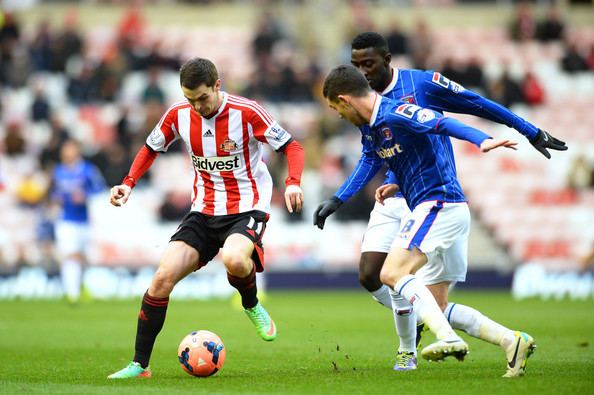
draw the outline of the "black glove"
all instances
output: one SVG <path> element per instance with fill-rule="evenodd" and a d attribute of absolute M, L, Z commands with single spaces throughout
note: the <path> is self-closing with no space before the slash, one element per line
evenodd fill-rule
<path fill-rule="evenodd" d="M 314 214 L 314 219 L 313 224 L 319 228 L 319 229 L 323 229 L 325 222 L 326 218 L 336 211 L 343 203 L 340 199 L 335 196 L 329 199 L 322 202 L 317 208 Z"/>
<path fill-rule="evenodd" d="M 548 159 L 551 159 L 551 155 L 546 148 L 560 151 L 564 151 L 568 149 L 568 148 L 564 142 L 554 137 L 547 132 L 541 129 L 538 129 L 538 134 L 529 142 Z"/>

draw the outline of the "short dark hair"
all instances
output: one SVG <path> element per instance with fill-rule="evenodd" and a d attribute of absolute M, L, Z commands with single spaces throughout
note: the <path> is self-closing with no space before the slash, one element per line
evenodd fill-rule
<path fill-rule="evenodd" d="M 373 48 L 376 52 L 382 56 L 384 56 L 389 53 L 389 47 L 386 39 L 380 34 L 376 32 L 365 32 L 359 34 L 352 40 L 351 47 L 352 50 L 358 50 L 362 49 Z"/>
<path fill-rule="evenodd" d="M 351 65 L 341 65 L 334 68 L 327 76 L 324 82 L 323 89 L 323 96 L 333 102 L 337 101 L 339 95 L 346 94 L 357 97 L 361 97 L 371 90 L 368 82 L 363 74 L 358 69 Z"/>
<path fill-rule="evenodd" d="M 213 87 L 218 79 L 218 72 L 215 65 L 210 60 L 196 57 L 189 60 L 180 67 L 180 85 L 189 89 L 195 89 L 204 84 L 208 87 Z"/>

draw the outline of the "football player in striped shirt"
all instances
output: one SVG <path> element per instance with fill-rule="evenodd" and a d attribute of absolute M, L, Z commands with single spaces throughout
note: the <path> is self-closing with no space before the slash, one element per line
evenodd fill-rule
<path fill-rule="evenodd" d="M 262 340 L 273 341 L 277 334 L 277 326 L 257 298 L 256 273 L 264 271 L 264 254 L 262 239 L 269 215 L 272 190 L 272 179 L 263 160 L 263 145 L 267 144 L 287 157 L 288 167 L 285 194 L 285 202 L 289 212 L 300 212 L 303 202 L 300 181 L 304 163 L 302 146 L 256 102 L 222 91 L 217 69 L 210 60 L 194 57 L 180 68 L 180 83 L 185 99 L 169 107 L 138 153 L 121 185 L 114 186 L 111 191 L 111 205 L 120 206 L 126 203 L 136 183 L 149 168 L 159 153 L 165 152 L 175 140 L 181 139 L 192 161 L 194 174 L 191 211 L 187 214 L 171 239 L 150 285 L 143 298 L 137 324 L 135 356 L 127 367 L 109 376 L 115 378 L 151 377 L 148 365 L 155 339 L 163 325 L 170 295 L 176 283 L 192 272 L 207 264 L 222 249 L 221 258 L 227 270 L 229 283 L 239 291 L 244 309 Z"/>
<path fill-rule="evenodd" d="M 485 152 L 501 146 L 515 149 L 516 143 L 508 140 L 493 140 L 484 133 L 436 112 L 413 104 L 387 99 L 372 91 L 365 77 L 351 65 L 335 68 L 325 80 L 323 93 L 330 107 L 360 128 L 362 135 L 363 157 L 368 165 L 369 172 L 375 175 L 385 162 L 397 177 L 402 194 L 412 212 L 405 218 L 380 272 L 380 279 L 397 295 L 402 296 L 436 335 L 438 341 L 424 348 L 422 352 L 423 357 L 430 360 L 439 360 L 451 355 L 463 359 L 468 350 L 467 344 L 453 331 L 441 309 L 447 304 L 448 287 L 450 283 L 465 280 L 467 261 L 467 245 L 470 217 L 464 194 L 456 178 L 455 166 L 452 159 L 449 136 L 471 141 Z M 518 374 L 523 372 L 527 358 L 534 349 L 534 340 L 522 332 L 519 337 L 525 349 L 521 355 L 516 351 L 509 362 L 512 367 L 519 367 Z M 507 335 L 505 329 L 499 325 L 492 334 L 492 342 L 501 341 L 498 337 Z M 431 281 L 433 295 L 423 283 L 429 278 L 436 281 Z"/>

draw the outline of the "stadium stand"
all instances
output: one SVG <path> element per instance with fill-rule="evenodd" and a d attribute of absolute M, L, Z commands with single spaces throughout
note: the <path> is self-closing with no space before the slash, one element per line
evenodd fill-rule
<path fill-rule="evenodd" d="M 345 137 L 340 147 L 346 150 L 337 158 L 335 177 L 340 178 L 350 171 L 348 157 L 358 157 L 357 137 L 341 123 L 332 121 L 328 126 L 326 109 L 316 101 L 322 69 L 289 31 L 279 41 L 271 58 L 260 65 L 254 55 L 255 26 L 146 26 L 140 43 L 127 48 L 114 27 L 97 25 L 78 29 L 84 47 L 69 58 L 62 69 L 41 68 L 31 71 L 25 83 L 18 82 L 9 55 L 32 53 L 40 33 L 28 25 L 14 40 L 3 33 L 4 49 L 1 99 L 2 109 L 0 173 L 5 189 L 0 192 L 3 214 L 0 218 L 0 261 L 10 268 L 23 263 L 42 264 L 47 257 L 40 248 L 35 247 L 41 219 L 47 216 L 43 202 L 25 206 L 17 193 L 18 187 L 30 172 L 35 172 L 43 186 L 46 170 L 37 160 L 48 148 L 53 134 L 66 133 L 83 141 L 87 156 L 96 158 L 108 145 L 121 144 L 129 160 L 160 115 L 161 107 L 152 108 L 141 100 L 149 79 L 144 61 L 161 64 L 159 82 L 167 104 L 181 99 L 176 68 L 180 60 L 196 55 L 210 58 L 219 66 L 225 89 L 235 92 L 247 91 L 255 75 L 266 69 L 267 76 L 297 76 L 306 69 L 305 85 L 312 99 L 293 102 L 290 94 L 278 90 L 285 85 L 271 86 L 256 94 L 279 121 L 307 146 L 313 147 L 308 156 L 305 191 L 310 202 L 319 201 L 324 194 L 323 177 L 318 172 L 324 150 L 337 142 L 332 136 Z M 510 40 L 505 26 L 469 27 L 447 25 L 432 33 L 432 50 L 428 66 L 439 71 L 448 58 L 463 66 L 475 58 L 482 67 L 487 91 L 506 69 L 513 78 L 520 80 L 531 70 L 543 86 L 546 98 L 542 105 L 517 104 L 513 110 L 540 127 L 567 141 L 571 151 L 556 154 L 548 162 L 522 140 L 519 152 L 494 153 L 485 158 L 469 145 L 455 143 L 460 177 L 477 219 L 499 246 L 504 247 L 517 264 L 536 261 L 555 269 L 576 269 L 581 255 L 594 239 L 594 190 L 570 190 L 565 183 L 572 159 L 581 151 L 592 164 L 594 144 L 594 70 L 571 73 L 563 70 L 562 61 L 570 42 L 585 54 L 594 44 L 594 29 L 590 26 L 567 26 L 566 40 L 543 43 L 533 40 L 518 42 Z M 141 247 L 150 239 L 162 244 L 172 225 L 160 223 L 157 212 L 168 192 L 187 192 L 188 174 L 171 174 L 169 168 L 190 168 L 179 147 L 157 160 L 148 177 L 139 187 L 127 212 L 106 210 L 98 200 L 95 204 L 95 245 L 91 259 L 95 264 L 122 264 L 135 266 L 158 261 L 158 249 L 147 251 Z M 319 265 L 325 260 L 340 267 L 351 255 L 327 256 L 320 246 L 339 243 L 325 232 L 320 238 L 305 236 L 289 246 L 284 238 L 268 236 L 272 260 L 296 259 L 303 267 Z M 40 87 L 52 110 L 52 117 L 60 117 L 64 131 L 56 130 L 55 120 L 34 122 L 29 115 L 34 96 L 34 87 Z M 7 150 L 7 129 L 10 122 L 19 122 L 25 142 L 25 152 L 12 155 Z M 495 134 L 523 140 L 517 133 L 468 117 L 461 117 L 464 121 Z M 342 228 L 356 250 L 365 223 L 349 223 Z M 292 231 L 311 236 L 309 220 L 311 207 L 306 207 L 306 212 Z M 72 92 L 74 82 L 86 83 L 92 98 L 75 99 Z M 129 218 L 135 227 L 112 231 L 110 224 L 116 216 Z M 394 57 L 394 65 L 408 67 L 413 63 L 409 54 Z M 140 228 L 142 243 L 120 242 Z M 289 220 L 275 205 L 277 226 L 287 226 Z M 49 43 L 61 34 L 60 28 L 52 27 L 49 32 Z M 284 175 L 272 171 L 278 186 Z M 142 61 L 132 67 L 131 58 Z"/>

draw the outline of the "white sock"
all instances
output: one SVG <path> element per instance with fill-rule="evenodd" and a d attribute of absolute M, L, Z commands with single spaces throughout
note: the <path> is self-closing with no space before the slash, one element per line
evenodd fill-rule
<path fill-rule="evenodd" d="M 392 300 L 390 294 L 390 288 L 386 285 L 382 285 L 378 290 L 370 292 L 372 296 L 372 298 L 382 305 L 390 309 L 392 309 Z"/>
<path fill-rule="evenodd" d="M 62 263 L 61 268 L 61 276 L 64 292 L 68 298 L 72 300 L 76 300 L 80 297 L 82 276 L 82 271 L 81 264 L 79 261 L 72 259 L 67 259 Z"/>
<path fill-rule="evenodd" d="M 496 345 L 498 345 L 505 349 L 515 341 L 514 331 L 511 330 L 488 318 L 478 311 L 470 307 L 461 304 L 449 303 L 444 313 L 453 328 L 462 330 L 472 336 Z"/>
<path fill-rule="evenodd" d="M 390 293 L 394 315 L 396 330 L 400 340 L 399 351 L 404 352 L 412 352 L 416 354 L 416 315 L 412 306 L 403 296 L 392 291 Z"/>
<path fill-rule="evenodd" d="M 418 315 L 422 318 L 424 322 L 436 336 L 438 340 L 461 340 L 451 327 L 430 291 L 413 275 L 406 275 L 395 284 L 394 290 L 401 295 L 412 304 L 414 309 Z"/>

